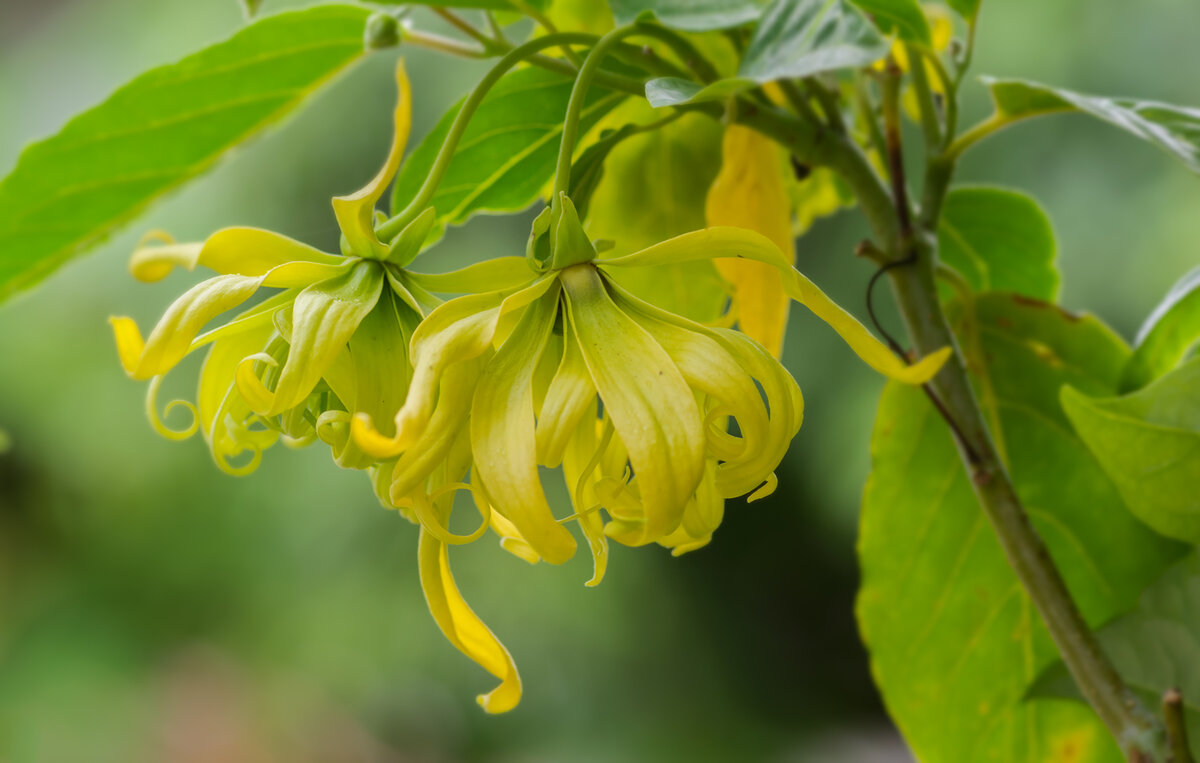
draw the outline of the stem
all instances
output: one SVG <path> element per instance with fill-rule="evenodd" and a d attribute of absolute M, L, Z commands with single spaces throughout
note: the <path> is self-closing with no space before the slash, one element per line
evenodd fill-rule
<path fill-rule="evenodd" d="M 994 529 L 1009 562 L 1037 608 L 1074 679 L 1084 695 L 1131 760 L 1151 760 L 1158 725 L 1128 689 L 1102 650 L 1078 609 L 1044 543 L 1031 524 L 1001 458 L 971 386 L 961 352 L 938 299 L 935 282 L 937 218 L 954 169 L 953 156 L 935 157 L 929 164 L 918 226 L 907 246 L 903 236 L 903 204 L 894 203 L 902 187 L 889 192 L 862 156 L 858 147 L 843 139 L 828 146 L 822 157 L 850 183 L 876 236 L 887 243 L 894 257 L 912 256 L 912 266 L 890 268 L 894 293 L 918 356 L 948 345 L 956 351 L 929 387 L 956 436 L 958 449 L 977 498 Z"/>
<path fill-rule="evenodd" d="M 406 227 L 431 201 L 441 180 L 472 117 L 489 91 L 509 69 L 542 49 L 568 44 L 588 43 L 592 38 L 589 34 L 559 33 L 538 38 L 515 48 L 500 59 L 487 73 L 470 93 L 459 110 L 428 175 L 415 196 L 405 209 L 382 224 L 378 229 L 377 234 L 381 241 L 388 241 Z"/>
<path fill-rule="evenodd" d="M 1190 751 L 1184 714 L 1184 704 L 1181 692 L 1176 688 L 1172 688 L 1163 695 L 1162 702 L 1162 708 L 1170 751 L 1168 759 L 1169 763 L 1195 763 Z"/>
<path fill-rule="evenodd" d="M 484 50 L 491 50 L 497 42 L 481 32 L 456 13 L 444 8 L 435 8 L 433 12 L 455 28 L 481 44 Z"/>
<path fill-rule="evenodd" d="M 931 155 L 937 151 L 941 142 L 941 127 L 926 69 L 924 56 L 913 45 L 905 43 L 904 50 L 909 62 L 910 73 L 920 112 L 920 119 L 925 141 L 927 155 Z"/>

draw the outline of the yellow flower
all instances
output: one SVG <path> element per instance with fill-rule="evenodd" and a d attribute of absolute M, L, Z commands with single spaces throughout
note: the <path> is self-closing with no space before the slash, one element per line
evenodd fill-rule
<path fill-rule="evenodd" d="M 178 266 L 190 270 L 202 265 L 219 273 L 188 290 L 171 305 L 145 341 L 134 320 L 124 317 L 111 318 L 120 361 L 131 378 L 150 381 L 147 409 L 153 424 L 164 435 L 178 439 L 201 430 L 220 468 L 241 474 L 255 469 L 264 450 L 283 436 L 288 443 L 304 443 L 320 437 L 332 446 L 335 458 L 342 466 L 364 468 L 375 462 L 356 448 L 349 436 L 349 418 L 358 411 L 388 420 L 403 402 L 411 372 L 404 348 L 426 310 L 439 302 L 404 267 L 418 254 L 433 224 L 432 209 L 420 216 L 389 245 L 380 241 L 375 232 L 375 204 L 400 164 L 409 131 L 411 103 L 408 81 L 401 65 L 396 73 L 400 98 L 395 114 L 395 134 L 387 161 L 375 178 L 357 193 L 333 199 L 334 213 L 344 236 L 341 254 L 328 254 L 273 232 L 251 228 L 227 228 L 198 243 L 176 244 L 162 234 L 154 234 L 132 255 L 131 274 L 143 281 L 160 281 Z M 200 375 L 196 404 L 175 400 L 166 408 L 186 407 L 194 414 L 190 427 L 170 431 L 161 420 L 155 398 L 162 377 L 192 351 L 211 346 Z M 244 304 L 263 287 L 283 290 L 221 325 L 201 333 L 213 319 Z"/>
<path fill-rule="evenodd" d="M 801 423 L 803 402 L 795 381 L 763 347 L 740 332 L 705 326 L 649 305 L 621 288 L 610 275 L 616 269 L 720 258 L 749 259 L 777 269 L 784 292 L 807 306 L 837 330 L 873 368 L 908 383 L 924 383 L 941 367 L 949 348 L 908 367 L 790 265 L 773 241 L 745 228 L 720 227 L 689 233 L 624 257 L 598 261 L 570 200 L 562 195 L 537 218 L 526 256 L 495 259 L 478 289 L 435 308 L 414 332 L 410 349 L 414 370 L 408 396 L 393 420 L 394 434 L 379 432 L 371 415 L 356 414 L 351 429 L 361 449 L 380 459 L 396 459 L 387 491 L 392 504 L 411 507 L 422 526 L 422 538 L 431 550 L 422 554 L 422 580 L 448 580 L 444 544 L 471 542 L 491 526 L 507 549 L 529 561 L 565 562 L 576 552 L 576 542 L 564 523 L 577 520 L 594 556 L 593 586 L 603 577 L 609 539 L 628 545 L 659 543 L 679 553 L 704 545 L 722 518 L 724 499 L 750 494 L 751 501 L 775 489 L 774 471 Z M 519 699 L 519 681 L 510 659 L 483 624 L 460 605 L 460 616 L 440 615 L 439 623 L 453 643 L 503 681 L 482 703 L 493 712 Z M 425 461 L 446 462 L 466 446 L 473 466 L 469 485 L 483 519 L 477 533 L 456 537 L 449 532 L 449 503 L 444 495 L 421 496 Z M 543 491 L 538 468 L 562 466 L 575 510 L 569 517 L 556 517 Z M 433 593 L 458 601 L 456 589 L 444 586 Z M 737 421 L 737 435 L 728 432 L 729 419 Z"/>

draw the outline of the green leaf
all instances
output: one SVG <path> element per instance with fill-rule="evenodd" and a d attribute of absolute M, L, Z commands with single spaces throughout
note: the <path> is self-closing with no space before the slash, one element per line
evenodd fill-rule
<path fill-rule="evenodd" d="M 1140 388 L 1175 366 L 1200 339 L 1200 266 L 1187 274 L 1173 286 L 1164 299 L 1155 309 L 1138 332 L 1135 350 L 1123 373 L 1121 390 L 1125 392 Z"/>
<path fill-rule="evenodd" d="M 1063 407 L 1078 433 L 1120 491 L 1133 514 L 1164 535 L 1200 544 L 1200 358 L 1196 358 L 1133 394 L 1111 398 L 1091 398 L 1067 386 L 1062 392 Z"/>
<path fill-rule="evenodd" d="M 624 25 L 645 17 L 654 17 L 664 25 L 681 30 L 697 32 L 729 28 L 755 21 L 761 15 L 765 0 L 608 0 L 617 25 Z"/>
<path fill-rule="evenodd" d="M 1021 701 L 1034 677 L 1057 657 L 1056 649 L 1009 564 L 973 492 L 947 428 L 920 389 L 894 384 L 887 386 L 878 412 L 872 446 L 874 468 L 864 495 L 859 550 L 863 580 L 856 610 L 875 676 L 889 710 L 919 759 L 931 763 L 970 761 L 1119 761 L 1121 757 L 1102 724 L 1087 707 L 1052 701 Z M 1094 394 L 1111 394 L 1129 350 L 1095 318 L 1072 316 L 1050 306 L 1007 295 L 985 294 L 974 300 L 974 314 L 955 316 L 974 322 L 987 368 L 975 368 L 980 397 L 991 418 L 999 422 L 995 432 L 1018 492 L 1087 621 L 1096 625 L 1133 606 L 1140 591 L 1182 553 L 1182 547 L 1153 534 L 1128 513 L 1118 492 L 1074 435 L 1058 404 L 1058 390 L 1065 382 Z"/>
<path fill-rule="evenodd" d="M 573 163 L 568 194 L 580 219 L 586 219 L 588 207 L 592 196 L 603 178 L 606 161 L 613 150 L 619 143 L 637 133 L 639 125 L 633 124 L 626 124 L 617 129 L 607 129 L 602 132 L 595 142 L 588 146 Z"/>
<path fill-rule="evenodd" d="M 308 94 L 363 55 L 362 37 L 369 10 L 352 6 L 328 5 L 262 18 L 225 40 L 178 62 L 149 71 L 113 93 L 104 103 L 74 118 L 56 135 L 26 148 L 12 173 L 0 183 L 0 300 L 35 283 L 142 211 L 151 201 L 210 168 L 223 153 L 296 108 Z"/>
<path fill-rule="evenodd" d="M 535 68 L 527 68 L 508 73 L 490 91 L 471 120 L 432 200 L 440 223 L 460 224 L 478 212 L 509 212 L 529 206 L 553 177 L 567 104 L 573 83 L 562 75 Z M 413 198 L 428 175 L 462 102 L 452 107 L 410 155 L 399 172 L 393 192 L 392 209 L 399 212 Z M 585 133 L 627 96 L 593 87 L 587 99 L 580 124 L 581 133 Z"/>
<path fill-rule="evenodd" d="M 978 13 L 981 0 L 947 0 L 947 4 L 964 18 L 969 23 L 973 23 Z"/>
<path fill-rule="evenodd" d="M 590 238 L 612 240 L 615 247 L 603 256 L 622 256 L 682 233 L 707 227 L 704 215 L 706 193 L 719 169 L 722 131 L 720 125 L 700 114 L 689 114 L 657 130 L 630 137 L 614 148 L 607 161 L 605 174 L 591 200 L 585 228 Z M 719 316 L 727 297 L 724 284 L 709 260 L 672 266 L 624 269 L 616 276 L 620 283 L 643 299 L 698 321 L 710 321 Z M 612 118 L 622 117 L 624 121 L 643 122 L 653 120 L 653 113 L 645 103 L 634 103 Z"/>
<path fill-rule="evenodd" d="M 1200 672 L 1196 668 L 1200 663 L 1200 554 L 1193 553 L 1171 567 L 1163 576 L 1144 591 L 1135 609 L 1105 625 L 1096 633 L 1101 645 L 1128 686 L 1149 708 L 1158 708 L 1165 690 L 1177 687 L 1183 695 L 1187 731 L 1193 750 L 1200 741 Z M 1080 692 L 1061 661 L 1048 668 L 1030 691 L 1031 695 L 1082 700 Z"/>
<path fill-rule="evenodd" d="M 1181 159 L 1190 170 L 1200 173 L 1200 109 L 1181 107 L 1162 103 L 1124 98 L 1110 98 L 1085 95 L 1028 81 L 1004 80 L 982 77 L 982 81 L 990 88 L 996 111 L 995 118 L 1003 122 L 1057 112 L 1082 112 L 1105 121 L 1163 149 Z"/>
<path fill-rule="evenodd" d="M 678 78 L 657 78 L 647 83 L 646 96 L 655 107 L 719 100 L 752 87 L 785 78 L 801 78 L 839 69 L 869 66 L 889 53 L 890 44 L 863 15 L 841 0 L 775 0 L 766 11 L 747 48 L 736 77 L 725 78 L 705 86 Z"/>
<path fill-rule="evenodd" d="M 886 34 L 896 34 L 900 39 L 928 46 L 932 45 L 931 31 L 924 13 L 916 0 L 850 0 L 854 4 L 871 16 L 877 26 Z"/>
<path fill-rule="evenodd" d="M 990 187 L 959 187 L 947 194 L 938 228 L 939 253 L 942 260 L 960 273 L 975 291 L 1006 291 L 1045 301 L 1054 301 L 1058 290 L 1059 276 L 1055 263 L 1057 247 L 1049 219 L 1035 200 L 1022 193 Z"/>

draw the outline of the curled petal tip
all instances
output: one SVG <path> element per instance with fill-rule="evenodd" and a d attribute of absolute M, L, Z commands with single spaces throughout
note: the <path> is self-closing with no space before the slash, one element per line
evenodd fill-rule
<path fill-rule="evenodd" d="M 355 442 L 362 451 L 372 457 L 379 459 L 385 459 L 394 458 L 409 447 L 411 438 L 403 435 L 404 429 L 397 424 L 397 436 L 391 437 L 385 436 L 374 427 L 371 417 L 363 412 L 357 412 L 351 421 L 351 435 Z"/>
<path fill-rule="evenodd" d="M 259 415 L 274 415 L 278 413 L 271 410 L 275 402 L 275 395 L 262 382 L 254 371 L 254 362 L 260 361 L 276 367 L 279 363 L 270 355 L 263 353 L 258 353 L 247 357 L 238 364 L 235 374 L 235 381 L 238 391 L 252 410 Z"/>
<path fill-rule="evenodd" d="M 767 478 L 764 483 L 747 497 L 747 502 L 751 503 L 769 496 L 773 494 L 778 486 L 778 478 L 776 474 L 772 472 Z"/>
<path fill-rule="evenodd" d="M 900 382 L 917 385 L 926 383 L 938 373 L 952 355 L 952 348 L 947 346 L 925 356 L 915 363 L 893 374 L 888 374 Z"/>
<path fill-rule="evenodd" d="M 137 369 L 145 348 L 144 341 L 135 321 L 130 318 L 122 316 L 114 316 L 109 318 L 109 322 L 113 330 L 119 358 L 125 372 L 132 378 L 138 379 Z"/>

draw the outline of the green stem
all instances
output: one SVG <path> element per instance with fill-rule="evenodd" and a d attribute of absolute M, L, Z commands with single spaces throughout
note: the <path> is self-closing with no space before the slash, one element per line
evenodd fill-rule
<path fill-rule="evenodd" d="M 550 201 L 554 204 L 560 195 L 569 192 L 571 164 L 574 151 L 578 138 L 579 126 L 587 93 L 599 69 L 600 64 L 614 46 L 627 37 L 643 32 L 652 27 L 642 27 L 638 25 L 627 25 L 608 32 L 592 47 L 579 71 L 571 92 L 563 128 L 556 168 L 554 191 Z"/>
<path fill-rule="evenodd" d="M 1170 752 L 1169 763 L 1195 763 L 1189 747 L 1183 699 L 1181 692 L 1177 688 L 1173 688 L 1164 693 L 1162 700 L 1162 707 Z"/>
<path fill-rule="evenodd" d="M 941 125 L 925 66 L 925 58 L 915 46 L 905 43 L 904 49 L 909 62 L 910 74 L 920 113 L 920 119 L 925 141 L 927 155 L 932 155 L 939 149 L 941 142 Z"/>
<path fill-rule="evenodd" d="M 825 153 L 828 164 L 841 173 L 854 190 L 873 230 L 894 255 L 913 257 L 913 265 L 889 270 L 897 302 L 918 356 L 922 356 L 948 345 L 956 352 L 929 386 L 956 434 L 959 451 L 977 499 L 991 523 L 1011 566 L 1035 605 L 1081 691 L 1131 760 L 1148 760 L 1162 731 L 1122 680 L 1099 645 L 1070 594 L 1041 537 L 1032 526 L 999 453 L 968 378 L 962 354 L 939 301 L 934 278 L 936 262 L 936 228 L 938 213 L 953 171 L 953 158 L 936 157 L 927 173 L 925 201 L 907 254 L 904 249 L 892 196 L 855 147 L 838 140 Z"/>
<path fill-rule="evenodd" d="M 513 66 L 546 48 L 569 44 L 585 44 L 594 39 L 591 35 L 572 33 L 559 33 L 535 39 L 513 49 L 499 60 L 487 73 L 470 93 L 459 110 L 429 173 L 415 196 L 405 209 L 382 224 L 378 229 L 377 234 L 381 241 L 387 241 L 399 233 L 430 203 L 443 176 L 472 117 L 490 90 Z"/>

